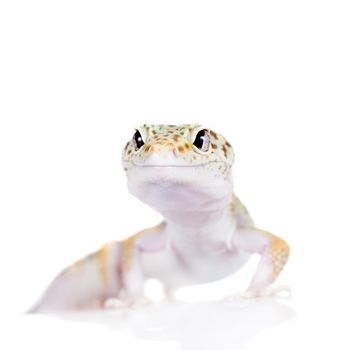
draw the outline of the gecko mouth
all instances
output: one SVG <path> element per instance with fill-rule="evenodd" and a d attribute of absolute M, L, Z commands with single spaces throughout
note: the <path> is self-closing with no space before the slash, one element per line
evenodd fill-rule
<path fill-rule="evenodd" d="M 230 166 L 225 162 L 212 161 L 204 164 L 139 164 L 131 163 L 129 167 L 126 169 L 128 178 L 135 182 L 142 183 L 174 184 L 203 183 L 218 183 L 226 180 L 230 170 Z"/>
<path fill-rule="evenodd" d="M 155 165 L 151 164 L 147 165 L 138 165 L 134 164 L 135 167 L 144 168 L 194 168 L 203 167 L 204 165 L 205 164 L 195 165 Z"/>
<path fill-rule="evenodd" d="M 213 165 L 219 165 L 217 166 L 223 165 L 227 166 L 229 165 L 225 162 L 221 161 L 212 161 L 202 164 L 140 164 L 133 162 L 131 163 L 133 167 L 142 168 L 194 168 L 207 167 Z"/>

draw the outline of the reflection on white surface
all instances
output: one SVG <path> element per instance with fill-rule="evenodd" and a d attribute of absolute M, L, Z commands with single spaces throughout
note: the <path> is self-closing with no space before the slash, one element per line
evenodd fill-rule
<path fill-rule="evenodd" d="M 143 347 L 151 342 L 153 349 L 156 344 L 163 349 L 178 349 L 183 350 L 206 349 L 246 349 L 246 344 L 257 334 L 268 328 L 278 325 L 292 318 L 295 313 L 290 308 L 274 299 L 259 299 L 255 300 L 237 300 L 230 302 L 190 303 L 161 304 L 140 309 L 110 310 L 106 311 L 56 314 L 52 316 L 79 323 L 83 322 L 96 323 L 105 326 L 114 333 L 116 342 L 109 343 L 109 348 L 115 348 L 115 344 L 119 344 L 122 339 L 124 348 L 133 345 L 132 338 L 139 340 L 138 344 Z M 131 330 L 132 337 L 125 337 L 125 330 Z"/>

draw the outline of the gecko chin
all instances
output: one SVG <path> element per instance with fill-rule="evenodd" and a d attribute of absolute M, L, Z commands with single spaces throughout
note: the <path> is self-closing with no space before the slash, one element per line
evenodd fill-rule
<path fill-rule="evenodd" d="M 232 194 L 232 186 L 231 177 L 219 172 L 218 169 L 213 168 L 208 170 L 208 164 L 204 165 L 188 166 L 134 166 L 128 169 L 127 174 L 129 192 L 140 200 L 144 202 L 158 211 L 164 213 L 170 210 L 185 211 L 196 209 L 210 210 L 210 208 L 217 206 L 219 201 L 226 205 L 230 202 Z"/>

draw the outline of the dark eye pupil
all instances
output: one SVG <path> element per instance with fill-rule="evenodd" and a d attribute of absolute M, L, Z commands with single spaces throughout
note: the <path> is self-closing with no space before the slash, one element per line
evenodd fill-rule
<path fill-rule="evenodd" d="M 205 132 L 206 134 L 205 130 L 200 130 L 202 131 L 199 131 L 194 142 L 193 143 L 198 149 L 202 149 L 205 139 L 205 134 L 206 136 Z"/>
<path fill-rule="evenodd" d="M 134 135 L 134 136 L 133 140 L 134 138 L 135 147 L 138 149 L 140 149 L 144 144 L 142 137 L 139 131 L 137 130 Z"/>

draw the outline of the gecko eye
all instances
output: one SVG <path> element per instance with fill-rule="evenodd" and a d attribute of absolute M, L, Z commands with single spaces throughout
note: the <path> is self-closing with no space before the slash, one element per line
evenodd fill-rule
<path fill-rule="evenodd" d="M 136 151 L 140 149 L 144 144 L 144 142 L 140 133 L 137 129 L 134 135 L 132 141 L 133 139 L 133 143 Z"/>
<path fill-rule="evenodd" d="M 209 150 L 210 142 L 210 138 L 209 133 L 205 130 L 200 130 L 197 134 L 195 139 L 193 143 L 193 145 L 197 147 L 200 151 L 205 152 L 206 152 Z"/>

